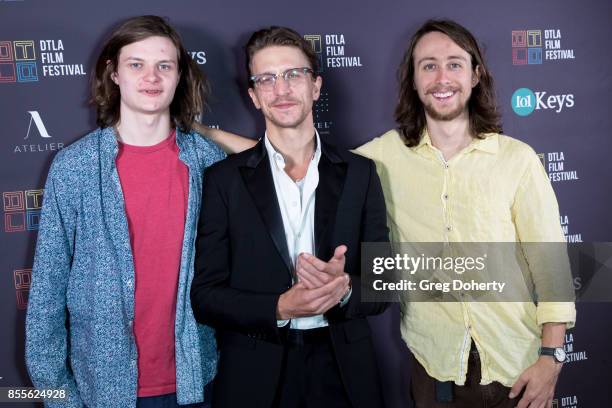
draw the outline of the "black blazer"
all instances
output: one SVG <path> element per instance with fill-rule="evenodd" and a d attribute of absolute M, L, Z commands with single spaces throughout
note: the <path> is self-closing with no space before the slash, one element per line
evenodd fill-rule
<path fill-rule="evenodd" d="M 283 355 L 282 336 L 285 330 L 277 328 L 276 311 L 278 297 L 292 285 L 291 265 L 282 220 L 265 145 L 261 140 L 256 146 L 244 152 L 231 156 L 207 169 L 204 178 L 203 196 L 196 247 L 195 274 L 191 290 L 191 301 L 196 320 L 216 329 L 220 358 L 213 396 L 213 407 L 270 407 L 279 383 Z M 382 407 L 381 390 L 369 325 L 365 317 L 381 313 L 387 307 L 385 303 L 360 303 L 360 242 L 387 242 L 388 236 L 384 199 L 379 179 L 372 161 L 348 152 L 340 151 L 323 143 L 319 167 L 319 182 L 315 195 L 315 256 L 328 261 L 338 245 L 347 244 L 345 271 L 351 275 L 353 292 L 349 301 L 344 307 L 335 306 L 326 313 L 335 354 L 343 381 L 354 407 Z"/>

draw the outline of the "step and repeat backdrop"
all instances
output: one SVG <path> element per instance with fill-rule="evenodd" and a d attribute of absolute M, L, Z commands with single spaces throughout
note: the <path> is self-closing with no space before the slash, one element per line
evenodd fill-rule
<path fill-rule="evenodd" d="M 453 18 L 470 29 L 481 42 L 496 83 L 498 103 L 503 116 L 504 133 L 527 142 L 539 153 L 559 200 L 562 226 L 569 242 L 612 241 L 612 157 L 611 69 L 612 5 L 609 1 L 510 0 L 505 2 L 440 0 L 433 2 L 387 0 L 356 2 L 348 0 L 291 2 L 228 0 L 178 0 L 94 1 L 60 0 L 0 0 L 0 191 L 2 195 L 0 238 L 0 387 L 30 386 L 24 362 L 24 322 L 45 179 L 51 160 L 57 152 L 95 127 L 93 112 L 88 103 L 90 75 L 102 41 L 120 20 L 142 14 L 165 15 L 181 34 L 192 56 L 210 79 L 213 93 L 202 122 L 254 138 L 262 136 L 264 123 L 247 98 L 243 46 L 253 30 L 270 25 L 284 25 L 296 29 L 311 42 L 322 63 L 323 91 L 315 107 L 315 123 L 322 137 L 335 144 L 353 148 L 394 127 L 392 114 L 397 97 L 395 72 L 413 31 L 428 18 Z M 578 303 L 578 326 L 566 334 L 565 347 L 570 356 L 559 382 L 553 407 L 603 407 L 612 405 L 612 366 L 610 348 L 612 333 L 612 305 L 608 303 Z M 408 407 L 409 353 L 399 335 L 399 314 L 397 306 L 373 321 L 388 407 Z"/>

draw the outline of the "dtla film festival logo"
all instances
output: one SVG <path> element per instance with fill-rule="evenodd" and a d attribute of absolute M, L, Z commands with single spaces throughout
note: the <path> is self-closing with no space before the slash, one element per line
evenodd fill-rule
<path fill-rule="evenodd" d="M 336 34 L 310 34 L 304 35 L 304 39 L 310 43 L 316 55 L 318 56 L 320 68 L 323 73 L 328 69 L 350 69 L 363 67 L 360 56 L 350 54 L 347 50 L 347 40 L 344 34 L 338 33 Z M 330 113 L 330 97 L 328 92 L 321 92 L 319 99 L 314 105 L 314 124 L 320 134 L 325 135 L 330 134 L 333 124 Z"/>
<path fill-rule="evenodd" d="M 41 78 L 56 77 L 85 76 L 86 72 L 82 64 L 68 63 L 65 58 L 65 47 L 62 39 L 53 40 L 0 40 L 0 83 L 11 83 L 38 82 Z"/>
<path fill-rule="evenodd" d="M 20 270 L 14 270 L 13 273 L 14 281 L 14 285 L 16 293 L 16 303 L 17 309 L 22 310 L 27 309 L 28 297 L 31 284 L 31 277 L 32 269 L 22 269 Z"/>
<path fill-rule="evenodd" d="M 34 231 L 38 230 L 40 220 L 44 189 L 37 189 L 35 190 L 26 190 L 2 192 L 4 217 L 4 231 L 8 233 L 30 231 Z"/>
<path fill-rule="evenodd" d="M 310 34 L 304 35 L 304 39 L 308 41 L 319 58 L 322 71 L 328 68 L 334 69 L 337 68 L 349 68 L 362 67 L 360 56 L 347 54 L 347 43 L 344 34 Z"/>
<path fill-rule="evenodd" d="M 580 180 L 577 170 L 574 170 L 566 164 L 566 154 L 562 151 L 557 152 L 539 153 L 538 155 L 543 166 L 547 172 L 548 175 L 551 182 L 574 181 Z M 581 241 L 573 241 L 576 242 L 583 242 Z"/>
<path fill-rule="evenodd" d="M 556 113 L 560 113 L 566 108 L 573 108 L 575 104 L 574 94 L 552 94 L 547 91 L 533 91 L 528 88 L 518 88 L 513 94 L 511 100 L 511 105 L 514 112 L 519 116 L 528 116 L 536 110 L 542 110 Z"/>
<path fill-rule="evenodd" d="M 560 221 L 563 232 L 565 236 L 566 241 L 569 243 L 583 242 L 582 236 L 583 235 L 572 230 L 570 234 L 570 220 L 568 215 L 560 215 Z"/>
<path fill-rule="evenodd" d="M 512 30 L 512 57 L 513 65 L 536 65 L 541 64 L 545 61 L 575 59 L 574 49 L 562 49 L 562 34 L 560 29 L 551 29 L 539 30 Z"/>

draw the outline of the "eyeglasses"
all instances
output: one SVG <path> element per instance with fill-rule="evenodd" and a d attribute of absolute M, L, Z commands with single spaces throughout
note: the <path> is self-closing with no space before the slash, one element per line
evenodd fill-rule
<path fill-rule="evenodd" d="M 263 91 L 269 91 L 273 89 L 278 78 L 282 77 L 289 86 L 297 86 L 303 84 L 308 75 L 314 75 L 314 71 L 312 69 L 305 67 L 299 68 L 291 68 L 286 70 L 279 74 L 269 74 L 269 73 L 254 75 L 249 78 L 254 85 L 254 86 Z"/>

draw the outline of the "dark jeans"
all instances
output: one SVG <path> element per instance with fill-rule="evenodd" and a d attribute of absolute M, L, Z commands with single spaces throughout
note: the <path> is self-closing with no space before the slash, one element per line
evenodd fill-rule
<path fill-rule="evenodd" d="M 429 376 L 423 366 L 412 355 L 411 388 L 411 395 L 416 408 L 514 408 L 522 396 L 522 394 L 512 400 L 507 397 L 511 389 L 497 382 L 486 385 L 480 385 L 481 375 L 481 360 L 473 344 L 468 361 L 468 368 L 465 386 L 458 386 L 452 383 L 453 395 L 453 402 L 436 402 L 435 379 Z"/>
<path fill-rule="evenodd" d="M 307 330 L 303 332 L 309 332 L 310 338 L 303 339 L 299 336 L 292 339 L 289 335 L 289 342 L 286 346 L 283 367 L 281 374 L 281 383 L 273 404 L 275 408 L 311 408 L 331 407 L 338 408 L 351 407 L 348 397 L 341 379 L 339 370 L 333 353 L 328 327 L 319 329 Z"/>
<path fill-rule="evenodd" d="M 212 388 L 211 384 L 205 385 L 205 398 L 204 402 L 200 403 L 185 405 L 178 405 L 176 393 L 157 396 L 147 397 L 137 397 L 137 408 L 178 408 L 176 407 L 185 408 L 211 408 L 211 392 Z"/>

